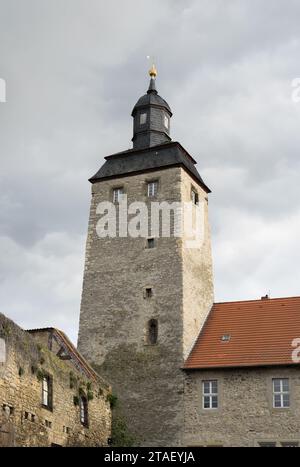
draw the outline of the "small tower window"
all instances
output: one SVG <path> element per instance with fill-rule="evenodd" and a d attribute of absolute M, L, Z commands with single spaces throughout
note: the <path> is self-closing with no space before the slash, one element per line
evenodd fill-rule
<path fill-rule="evenodd" d="M 153 296 L 153 292 L 152 288 L 146 288 L 145 291 L 145 298 L 151 298 Z"/>
<path fill-rule="evenodd" d="M 155 248 L 155 240 L 154 238 L 151 238 L 147 239 L 147 247 L 148 249 L 152 249 Z"/>
<path fill-rule="evenodd" d="M 151 319 L 148 323 L 148 342 L 150 345 L 154 345 L 157 343 L 158 337 L 158 321 L 155 319 Z"/>
<path fill-rule="evenodd" d="M 199 196 L 197 192 L 195 191 L 197 190 L 192 189 L 191 195 L 192 201 L 192 202 L 194 205 L 198 205 L 199 203 Z"/>
<path fill-rule="evenodd" d="M 147 120 L 147 113 L 143 113 L 141 114 L 140 115 L 140 125 L 142 125 L 146 124 Z"/>
<path fill-rule="evenodd" d="M 153 181 L 148 183 L 148 197 L 153 197 L 157 196 L 158 190 L 158 183 L 157 181 Z"/>
<path fill-rule="evenodd" d="M 115 188 L 113 191 L 113 202 L 117 204 L 118 203 L 122 200 L 122 196 L 124 195 L 124 191 L 123 187 L 118 187 L 120 188 Z"/>
<path fill-rule="evenodd" d="M 169 129 L 169 117 L 166 115 L 164 115 L 164 126 L 167 128 L 165 129 Z"/>

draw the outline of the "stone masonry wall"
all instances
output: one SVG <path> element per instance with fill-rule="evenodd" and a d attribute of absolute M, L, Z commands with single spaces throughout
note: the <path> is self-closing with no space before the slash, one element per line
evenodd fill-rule
<path fill-rule="evenodd" d="M 107 397 L 110 391 L 109 387 L 88 380 L 79 372 L 75 368 L 71 368 L 69 362 L 61 360 L 44 346 L 40 345 L 28 334 L 2 315 L 0 315 L 0 338 L 5 342 L 6 352 L 5 361 L 0 362 L 0 445 L 29 446 L 50 446 L 54 444 L 62 446 L 74 445 L 93 446 L 106 445 L 111 432 L 111 412 Z M 84 388 L 85 393 L 89 387 L 94 399 L 88 402 L 89 429 L 82 426 L 80 422 L 79 406 L 74 404 L 74 396 L 78 395 L 79 387 Z M 53 379 L 53 410 L 42 407 L 42 383 L 41 378 L 44 373 L 51 375 Z M 70 387 L 70 374 L 72 369 L 73 388 Z"/>
<path fill-rule="evenodd" d="M 191 189 L 197 191 L 199 198 L 199 207 L 201 215 L 200 219 L 202 228 L 201 240 L 198 246 L 191 248 L 185 242 L 189 239 L 185 237 L 182 248 L 183 262 L 183 349 L 184 360 L 186 359 L 199 333 L 214 302 L 214 293 L 210 228 L 208 214 L 208 195 L 201 187 L 196 184 L 186 172 L 182 169 L 182 199 L 185 203 L 191 200 Z M 194 228 L 196 223 L 194 218 Z M 195 205 L 193 208 L 195 214 Z"/>
<path fill-rule="evenodd" d="M 252 447 L 264 442 L 276 442 L 278 447 L 284 442 L 300 442 L 300 373 L 299 368 L 291 367 L 273 367 L 275 368 L 219 370 L 204 371 L 196 370 L 186 372 L 185 403 L 185 431 L 184 442 L 186 446 L 239 446 Z M 291 407 L 287 409 L 274 409 L 272 399 L 272 378 L 290 378 Z M 202 405 L 202 380 L 218 380 L 219 390 L 219 408 L 215 410 L 203 410 Z"/>
<path fill-rule="evenodd" d="M 176 446 L 182 444 L 184 376 L 182 369 L 183 361 L 183 337 L 184 329 L 183 306 L 184 288 L 183 273 L 183 244 L 180 238 L 157 238 L 154 249 L 146 249 L 146 238 L 98 238 L 96 231 L 97 220 L 101 217 L 95 212 L 100 201 L 112 200 L 113 188 L 123 187 L 128 199 L 128 204 L 134 201 L 141 201 L 150 204 L 147 195 L 147 182 L 157 180 L 159 184 L 158 195 L 156 201 L 178 202 L 182 200 L 184 170 L 178 167 L 153 172 L 108 180 L 97 183 L 92 186 L 92 198 L 86 252 L 86 258 L 81 309 L 78 349 L 100 372 L 111 384 L 120 401 L 119 409 L 124 414 L 129 431 L 134 435 L 135 443 L 145 446 Z M 156 345 L 149 345 L 146 338 L 147 323 L 151 319 L 158 319 L 158 341 Z M 197 269 L 197 277 L 190 274 L 188 287 L 192 287 L 202 278 L 198 276 L 204 269 Z M 152 288 L 153 295 L 150 299 L 145 297 L 145 288 Z M 190 311 L 194 313 L 191 302 L 186 308 L 185 315 Z"/>

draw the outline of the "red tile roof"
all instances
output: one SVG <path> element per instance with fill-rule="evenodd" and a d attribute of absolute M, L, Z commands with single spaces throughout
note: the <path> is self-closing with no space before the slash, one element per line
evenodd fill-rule
<path fill-rule="evenodd" d="M 292 357 L 293 348 L 292 341 L 296 338 L 300 338 L 300 297 L 269 299 L 220 303 L 214 305 L 184 366 L 184 369 L 264 366 L 269 365 L 287 365 L 294 364 Z M 222 340 L 222 336 L 227 336 L 226 340 Z"/>

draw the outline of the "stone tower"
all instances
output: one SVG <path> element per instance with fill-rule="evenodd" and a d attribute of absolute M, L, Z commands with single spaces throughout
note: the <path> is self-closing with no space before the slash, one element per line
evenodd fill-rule
<path fill-rule="evenodd" d="M 104 164 L 90 180 L 92 184 L 92 194 L 81 307 L 78 347 L 80 352 L 101 371 L 102 375 L 110 382 L 119 400 L 119 409 L 125 417 L 129 432 L 133 434 L 136 443 L 145 446 L 182 446 L 184 380 L 183 364 L 198 334 L 213 303 L 213 286 L 210 232 L 208 218 L 208 189 L 195 167 L 196 162 L 178 142 L 172 142 L 170 136 L 170 121 L 172 113 L 168 104 L 158 94 L 156 88 L 156 70 L 152 66 L 150 85 L 146 94 L 139 99 L 133 110 L 133 149 L 107 156 Z M 187 247 L 185 235 L 177 236 L 173 211 L 171 234 L 167 236 L 159 216 L 160 230 L 154 236 L 149 229 L 146 235 L 126 235 L 124 215 L 120 213 L 120 206 L 124 199 L 126 194 L 128 206 L 139 201 L 150 209 L 151 203 L 188 203 L 203 206 L 202 226 L 203 230 L 203 242 L 195 248 Z M 115 207 L 118 223 L 115 235 L 99 236 L 98 224 L 100 217 L 99 203 L 108 201 Z"/>

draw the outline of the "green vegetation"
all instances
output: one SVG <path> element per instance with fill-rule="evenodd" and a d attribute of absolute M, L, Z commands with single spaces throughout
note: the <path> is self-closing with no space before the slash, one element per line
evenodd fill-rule
<path fill-rule="evenodd" d="M 129 432 L 126 423 L 125 418 L 121 415 L 115 415 L 114 413 L 112 421 L 112 434 L 113 446 L 120 447 L 129 447 L 136 446 L 136 441 L 132 434 L 130 433 Z"/>

